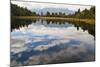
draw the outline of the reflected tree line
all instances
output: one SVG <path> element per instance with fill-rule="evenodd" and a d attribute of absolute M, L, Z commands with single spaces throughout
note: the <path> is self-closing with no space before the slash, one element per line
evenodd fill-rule
<path fill-rule="evenodd" d="M 95 6 L 93 6 L 89 9 L 86 9 L 82 11 L 81 12 L 79 8 L 78 11 L 77 11 L 73 14 L 66 15 L 66 14 L 61 12 L 57 13 L 52 13 L 51 15 L 49 11 L 45 14 L 47 15 L 43 15 L 43 12 L 41 12 L 41 15 L 37 14 L 35 13 L 37 12 L 32 12 L 26 8 L 21 7 L 14 4 L 11 4 L 11 31 L 16 28 L 18 28 L 22 26 L 26 26 L 32 23 L 32 22 L 36 22 L 37 20 L 36 19 L 28 20 L 14 19 L 13 15 L 14 16 L 42 16 L 57 17 L 61 17 L 76 18 L 81 18 L 86 19 L 84 18 L 89 19 L 95 19 Z M 76 28 L 77 27 L 78 30 L 80 26 L 84 31 L 87 30 L 88 30 L 89 33 L 95 36 L 95 24 L 89 24 L 82 22 L 84 23 L 80 22 L 75 23 L 77 22 L 73 22 L 67 21 L 69 24 L 73 24 Z M 59 24 L 64 24 L 66 21 L 64 20 L 57 20 L 59 19 L 55 20 L 53 20 L 49 19 L 51 20 L 46 20 L 46 21 L 48 25 L 52 20 L 52 23 L 58 23 L 59 21 Z"/>
<path fill-rule="evenodd" d="M 77 28 L 77 29 L 78 31 L 80 26 L 83 30 L 84 31 L 86 31 L 87 30 L 89 34 L 93 35 L 94 37 L 95 35 L 95 25 L 93 24 L 89 24 L 82 22 L 73 22 L 62 20 L 64 21 L 61 20 L 41 20 L 41 24 L 43 24 L 44 21 L 46 21 L 47 25 L 51 24 L 52 21 L 52 24 L 60 24 L 58 25 L 65 24 L 67 22 L 69 24 L 75 25 L 73 26 Z M 11 25 L 11 31 L 14 29 L 19 29 L 19 27 L 24 27 L 24 26 L 28 27 L 29 24 L 35 23 L 41 19 L 36 19 L 38 20 L 34 19 L 30 20 L 25 20 L 17 19 L 16 21 L 16 19 L 12 22 L 15 22 L 15 24 Z M 21 24 L 18 24 L 19 23 Z"/>
<path fill-rule="evenodd" d="M 49 24 L 50 24 L 51 21 L 54 25 L 55 24 L 59 23 L 59 26 L 61 24 L 65 24 L 66 22 L 70 24 L 73 24 L 75 28 L 76 27 L 78 31 L 80 26 L 83 30 L 84 31 L 86 31 L 87 30 L 89 34 L 93 35 L 94 37 L 95 35 L 95 24 L 90 24 L 82 22 L 75 22 L 73 21 L 74 22 L 70 21 L 62 20 L 64 21 L 60 20 L 46 20 L 48 25 Z"/>

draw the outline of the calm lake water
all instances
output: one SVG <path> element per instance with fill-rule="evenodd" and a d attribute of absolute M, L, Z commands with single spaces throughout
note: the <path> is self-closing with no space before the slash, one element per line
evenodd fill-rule
<path fill-rule="evenodd" d="M 94 61 L 95 59 L 95 29 L 94 25 L 87 24 L 83 22 L 75 22 L 59 21 L 47 20 L 43 20 L 39 19 L 40 20 L 23 20 L 15 21 L 18 23 L 12 24 L 11 39 L 11 64 L 12 66 L 17 65 L 17 66 L 22 65 L 29 65 L 46 64 L 59 63 L 63 63 L 68 62 L 66 63 L 73 62 L 79 62 L 90 61 Z M 14 23 L 13 21 L 12 23 Z"/>

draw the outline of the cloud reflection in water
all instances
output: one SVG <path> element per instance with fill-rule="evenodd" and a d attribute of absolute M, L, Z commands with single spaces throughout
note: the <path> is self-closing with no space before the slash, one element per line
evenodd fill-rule
<path fill-rule="evenodd" d="M 65 23 L 65 27 L 60 27 L 56 25 L 54 28 L 52 22 L 51 25 L 47 26 L 40 24 L 33 23 L 29 25 L 27 26 L 29 27 L 20 27 L 20 29 L 16 29 L 11 32 L 11 65 L 24 65 L 41 64 L 54 63 L 67 62 L 71 62 L 86 61 L 90 61 L 94 60 L 95 56 L 94 55 L 95 51 L 94 42 L 94 37 L 91 35 L 86 31 L 83 31 L 80 27 L 78 31 L 73 25 Z"/>

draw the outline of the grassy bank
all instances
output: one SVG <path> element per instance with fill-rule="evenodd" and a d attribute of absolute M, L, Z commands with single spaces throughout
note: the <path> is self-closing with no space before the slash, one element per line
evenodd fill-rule
<path fill-rule="evenodd" d="M 70 21 L 83 22 L 91 24 L 95 24 L 95 20 L 93 19 L 85 19 L 73 18 L 60 17 L 51 17 L 39 16 L 12 16 L 16 19 L 39 19 L 52 20 L 61 20 Z"/>

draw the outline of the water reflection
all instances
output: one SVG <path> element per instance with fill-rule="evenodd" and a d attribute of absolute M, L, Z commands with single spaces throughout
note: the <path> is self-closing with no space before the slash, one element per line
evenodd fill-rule
<path fill-rule="evenodd" d="M 89 24 L 82 22 L 72 22 L 68 21 L 70 22 L 63 20 L 64 21 L 58 20 L 43 20 L 39 19 L 35 20 L 37 19 L 28 20 L 14 19 L 11 21 L 11 31 L 14 29 L 19 29 L 19 27 L 28 26 L 28 25 L 33 23 L 40 24 L 46 26 L 54 26 L 55 27 L 56 26 L 61 27 L 65 27 L 67 24 L 67 26 L 71 25 L 75 25 L 73 26 L 77 28 L 78 31 L 79 29 L 80 26 L 83 30 L 84 31 L 86 31 L 87 30 L 89 34 L 93 35 L 94 37 L 95 35 L 95 24 Z"/>
<path fill-rule="evenodd" d="M 95 33 L 94 32 L 94 25 L 90 25 L 85 23 L 75 22 L 60 21 L 54 20 L 56 21 L 48 20 L 37 20 L 31 21 L 33 20 L 28 21 L 24 20 L 17 20 L 17 24 L 18 22 L 19 24 L 12 27 L 11 38 L 11 64 L 12 66 L 17 65 L 24 65 L 41 64 L 47 64 L 56 63 L 73 62 L 90 61 L 96 60 L 95 59 L 95 50 L 94 43 L 95 45 L 94 37 Z"/>

